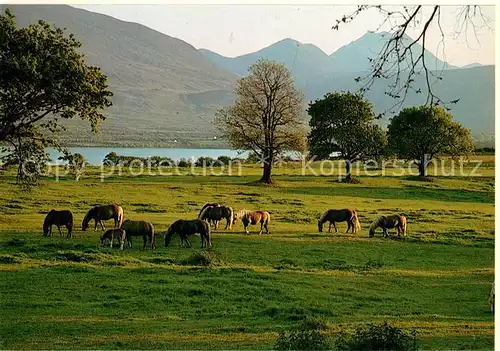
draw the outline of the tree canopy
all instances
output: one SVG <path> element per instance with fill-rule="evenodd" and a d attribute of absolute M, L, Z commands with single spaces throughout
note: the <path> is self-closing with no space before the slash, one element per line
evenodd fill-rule
<path fill-rule="evenodd" d="M 18 28 L 13 14 L 7 9 L 0 17 L 0 142 L 8 142 L 14 151 L 23 162 L 30 157 L 30 153 L 22 152 L 24 145 L 38 139 L 40 147 L 58 146 L 53 134 L 65 130 L 59 119 L 70 119 L 76 116 L 89 121 L 92 130 L 96 132 L 99 123 L 105 119 L 101 109 L 111 106 L 112 93 L 108 89 L 107 78 L 98 67 L 88 66 L 85 62 L 85 55 L 77 51 L 82 45 L 72 34 L 67 35 L 64 29 L 53 27 L 42 21 L 24 28 Z"/>
<path fill-rule="evenodd" d="M 235 105 L 218 110 L 216 117 L 216 124 L 223 138 L 227 140 L 233 148 L 241 150 L 249 150 L 255 153 L 263 163 L 263 174 L 261 181 L 265 183 L 272 183 L 271 175 L 273 163 L 276 157 L 285 151 L 290 150 L 304 151 L 306 144 L 306 132 L 301 117 L 303 110 L 303 95 L 295 89 L 292 76 L 289 70 L 282 64 L 264 59 L 260 59 L 248 69 L 250 74 L 237 82 Z"/>
<path fill-rule="evenodd" d="M 400 158 L 412 160 L 417 160 L 420 176 L 425 176 L 427 167 L 434 157 L 438 155 L 462 155 L 470 153 L 474 149 L 472 139 L 469 130 L 453 120 L 452 116 L 441 107 L 431 106 L 422 106 L 418 107 L 412 107 L 403 109 L 399 114 L 392 119 L 388 127 L 389 146 Z"/>
<path fill-rule="evenodd" d="M 382 153 L 387 143 L 385 133 L 374 123 L 375 115 L 371 104 L 360 95 L 347 92 L 334 92 L 327 94 L 322 98 L 310 103 L 307 111 L 311 117 L 309 124 L 311 128 L 308 138 L 309 144 L 309 150 L 312 156 L 322 159 L 328 158 L 334 152 L 340 152 L 341 156 L 346 162 L 346 178 L 351 179 L 350 165 L 354 162 L 370 156 L 377 157 Z"/>

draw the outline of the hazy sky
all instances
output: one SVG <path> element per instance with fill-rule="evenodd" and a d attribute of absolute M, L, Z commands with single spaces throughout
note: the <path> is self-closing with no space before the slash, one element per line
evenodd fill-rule
<path fill-rule="evenodd" d="M 341 47 L 360 37 L 369 30 L 375 30 L 382 23 L 382 18 L 376 10 L 362 14 L 353 23 L 345 25 L 338 31 L 331 29 L 336 19 L 353 10 L 355 6 L 332 6 L 322 5 L 318 6 L 278 5 L 83 5 L 79 6 L 71 5 L 92 11 L 106 14 L 122 20 L 140 23 L 166 34 L 183 40 L 198 48 L 205 48 L 226 56 L 232 57 L 256 51 L 284 38 L 292 38 L 303 43 L 311 43 L 322 49 L 325 53 L 330 54 Z M 475 62 L 486 64 L 494 64 L 494 45 L 495 11 L 493 6 L 482 6 L 483 13 L 491 19 L 491 31 L 481 21 L 477 21 L 476 33 L 478 41 L 471 26 L 463 30 L 464 34 L 457 37 L 457 16 L 460 6 L 442 6 L 441 24 L 445 34 L 445 49 L 443 58 L 443 46 L 439 44 L 441 39 L 436 25 L 432 30 L 432 35 L 428 41 L 428 49 L 439 57 L 454 65 L 460 66 Z M 408 34 L 415 37 L 416 30 L 410 30 Z M 427 6 L 426 11 L 431 9 Z"/>

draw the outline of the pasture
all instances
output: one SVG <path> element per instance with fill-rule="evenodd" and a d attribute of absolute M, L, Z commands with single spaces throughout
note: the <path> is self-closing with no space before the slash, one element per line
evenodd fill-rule
<path fill-rule="evenodd" d="M 46 179 L 29 194 L 15 187 L 13 173 L 0 174 L 0 214 L 1 326 L 0 348 L 8 349 L 271 349 L 280 330 L 286 330 L 307 317 L 317 317 L 326 322 L 328 336 L 363 324 L 387 321 L 393 325 L 418 331 L 419 349 L 493 349 L 494 319 L 489 309 L 488 298 L 494 275 L 494 158 L 480 167 L 481 177 L 445 177 L 438 174 L 434 182 L 417 181 L 404 175 L 360 176 L 361 184 L 338 183 L 335 176 L 302 175 L 298 165 L 285 165 L 275 170 L 276 186 L 253 185 L 261 170 L 258 166 L 245 166 L 242 176 L 177 175 L 173 176 L 111 176 L 102 183 L 98 178 L 98 168 L 90 168 L 80 181 Z M 175 219 L 194 219 L 205 202 L 227 203 L 236 210 L 243 208 L 270 211 L 270 235 L 257 236 L 258 226 L 250 226 L 250 235 L 245 235 L 240 221 L 231 231 L 224 231 L 224 222 L 213 232 L 211 252 L 215 257 L 209 266 L 197 264 L 192 255 L 201 251 L 199 236 L 192 238 L 192 248 L 180 248 L 177 236 L 168 248 L 164 247 L 163 234 Z M 81 231 L 81 220 L 93 203 L 110 203 L 114 200 L 123 207 L 125 219 L 149 220 L 155 225 L 157 250 L 142 249 L 142 238 L 133 238 L 133 249 L 101 248 L 99 244 L 100 231 Z M 339 233 L 318 232 L 317 219 L 327 208 L 357 208 L 362 230 L 355 234 L 345 234 L 347 223 L 338 223 Z M 408 237 L 404 240 L 383 237 L 379 229 L 373 239 L 368 237 L 368 225 L 378 215 L 403 213 L 408 221 Z M 73 238 L 60 237 L 55 227 L 52 237 L 43 237 L 42 224 L 46 214 L 51 208 L 72 210 L 75 218 Z"/>

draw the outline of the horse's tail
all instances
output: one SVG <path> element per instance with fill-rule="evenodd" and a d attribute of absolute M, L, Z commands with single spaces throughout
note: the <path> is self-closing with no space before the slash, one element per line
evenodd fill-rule
<path fill-rule="evenodd" d="M 361 230 L 361 227 L 358 216 L 357 211 L 353 210 L 352 222 L 354 227 L 354 233 L 355 233 Z"/>
<path fill-rule="evenodd" d="M 232 208 L 230 207 L 228 207 L 229 213 L 229 227 L 230 231 L 232 228 L 232 226 L 234 218 L 234 212 Z"/>
<path fill-rule="evenodd" d="M 123 222 L 124 216 L 124 212 L 122 207 L 118 205 L 117 208 L 118 211 L 117 216 L 117 228 L 121 228 L 121 226 Z"/>
<path fill-rule="evenodd" d="M 401 226 L 403 234 L 405 237 L 407 234 L 407 224 L 406 217 L 401 215 L 400 217 L 401 219 Z"/>
<path fill-rule="evenodd" d="M 207 224 L 209 223 L 203 222 L 203 225 L 205 229 L 205 234 L 207 243 L 207 247 L 211 247 L 212 246 L 211 239 L 211 232 L 210 225 Z"/>
<path fill-rule="evenodd" d="M 265 213 L 266 215 L 265 224 L 268 225 L 270 223 L 271 217 L 269 213 L 269 212 L 266 211 Z"/>

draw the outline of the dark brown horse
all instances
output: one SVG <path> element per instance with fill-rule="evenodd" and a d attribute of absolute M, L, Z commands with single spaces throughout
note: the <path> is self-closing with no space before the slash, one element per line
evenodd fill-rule
<path fill-rule="evenodd" d="M 270 214 L 265 211 L 251 211 L 243 209 L 234 213 L 234 224 L 240 218 L 243 224 L 246 234 L 250 234 L 248 228 L 250 224 L 254 225 L 259 224 L 261 225 L 259 235 L 263 234 L 262 233 L 264 228 L 266 229 L 266 233 L 269 234 L 268 225 L 270 221 Z"/>
<path fill-rule="evenodd" d="M 215 230 L 217 230 L 219 221 L 222 219 L 226 219 L 226 225 L 225 229 L 231 229 L 234 218 L 234 213 L 232 207 L 220 206 L 215 207 L 206 207 L 201 213 L 198 218 L 198 219 L 207 221 L 210 220 L 214 222 Z"/>
<path fill-rule="evenodd" d="M 126 239 L 130 249 L 132 247 L 131 236 L 142 236 L 144 241 L 143 250 L 146 246 L 148 238 L 151 244 L 151 249 L 156 249 L 155 242 L 155 238 L 154 227 L 151 222 L 145 221 L 139 221 L 125 220 L 121 226 L 121 229 L 125 230 L 126 234 Z"/>
<path fill-rule="evenodd" d="M 221 204 L 217 203 L 206 203 L 201 209 L 197 218 L 200 219 L 201 215 L 207 207 L 208 208 L 212 208 L 221 206 Z M 213 226 L 218 226 L 218 221 L 212 220 L 210 218 L 206 218 L 208 219 L 204 219 L 210 224 L 212 223 L 215 225 Z"/>
<path fill-rule="evenodd" d="M 101 247 L 103 247 L 106 241 L 109 240 L 110 244 L 110 248 L 114 247 L 113 246 L 113 242 L 114 238 L 115 238 L 119 239 L 120 245 L 120 249 L 123 250 L 125 241 L 126 239 L 126 231 L 120 228 L 116 229 L 112 229 L 108 230 L 101 236 L 100 241 Z"/>
<path fill-rule="evenodd" d="M 376 219 L 371 223 L 369 231 L 369 237 L 374 237 L 375 231 L 379 227 L 383 229 L 383 236 L 386 237 L 389 235 L 387 229 L 397 228 L 398 236 L 400 238 L 402 233 L 406 237 L 407 224 L 406 217 L 402 215 L 392 215 L 388 216 L 381 216 Z"/>
<path fill-rule="evenodd" d="M 68 210 L 63 210 L 59 211 L 52 209 L 46 216 L 43 225 L 43 231 L 45 236 L 52 236 L 52 226 L 56 225 L 58 229 L 61 236 L 63 235 L 60 228 L 61 226 L 65 226 L 68 231 L 67 237 L 72 238 L 73 217 L 72 212 Z"/>
<path fill-rule="evenodd" d="M 165 247 L 168 247 L 171 241 L 173 234 L 177 233 L 181 240 L 181 246 L 182 248 L 185 241 L 189 247 L 191 247 L 191 243 L 188 236 L 194 234 L 199 233 L 201 237 L 201 247 L 211 247 L 212 245 L 210 235 L 210 227 L 207 222 L 199 219 L 193 220 L 178 220 L 172 223 L 165 235 Z"/>
<path fill-rule="evenodd" d="M 84 218 L 82 222 L 82 229 L 83 231 L 87 230 L 89 226 L 89 222 L 93 219 L 95 220 L 95 226 L 94 231 L 96 231 L 98 223 L 101 225 L 102 230 L 105 230 L 105 227 L 102 221 L 114 219 L 114 228 L 119 228 L 123 221 L 123 208 L 115 203 L 108 205 L 96 205 L 88 211 Z"/>
<path fill-rule="evenodd" d="M 318 228 L 319 232 L 322 232 L 324 223 L 329 221 L 329 228 L 328 232 L 331 233 L 331 226 L 333 225 L 336 234 L 337 230 L 335 224 L 337 222 L 342 222 L 347 221 L 348 225 L 346 233 L 351 229 L 352 233 L 358 232 L 361 228 L 359 221 L 358 216 L 356 211 L 352 209 L 344 209 L 338 210 L 330 209 L 325 212 L 320 218 L 318 222 Z"/>

